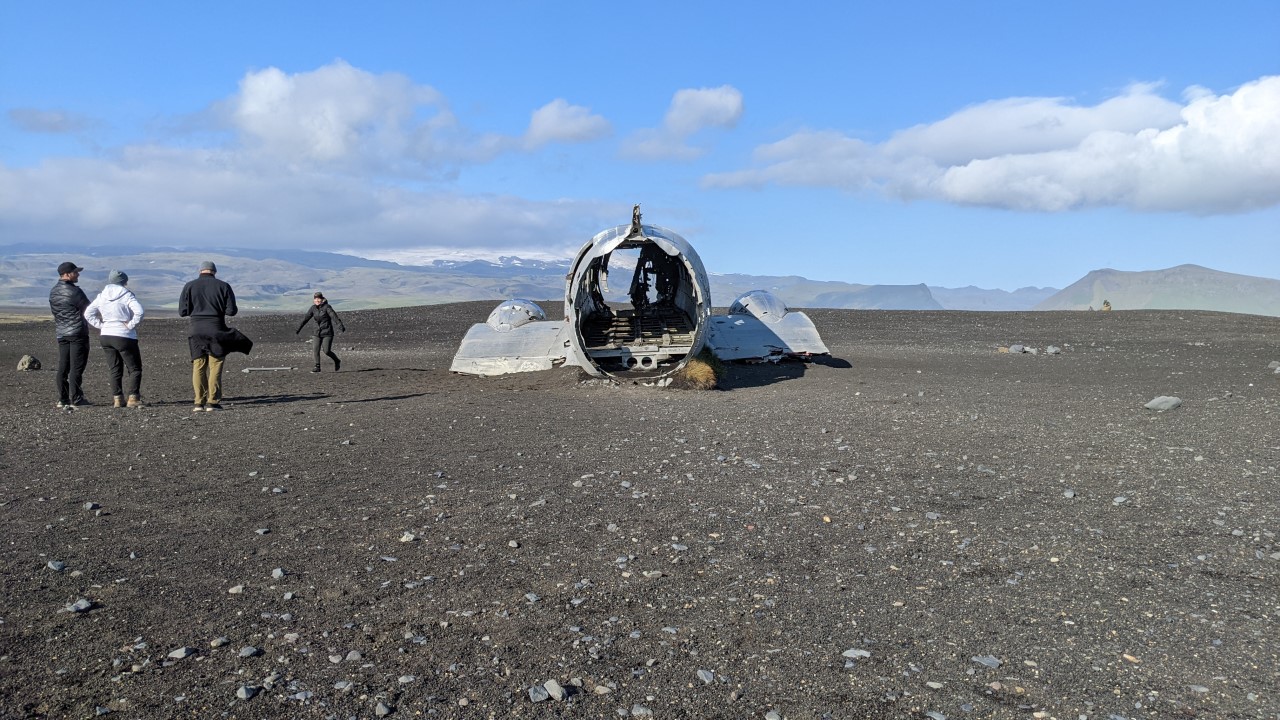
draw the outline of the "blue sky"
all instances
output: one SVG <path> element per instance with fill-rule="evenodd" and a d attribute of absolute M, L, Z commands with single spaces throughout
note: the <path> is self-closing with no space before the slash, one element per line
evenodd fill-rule
<path fill-rule="evenodd" d="M 786 6 L 776 3 L 334 3 L 0 3 L 0 241 L 223 247 L 295 247 L 409 261 L 446 257 L 568 257 L 596 231 L 629 221 L 631 204 L 640 202 L 646 220 L 684 234 L 713 273 L 793 274 L 849 282 L 995 287 L 1066 286 L 1093 269 L 1151 270 L 1190 262 L 1234 273 L 1280 277 L 1280 2 L 831 2 Z"/>

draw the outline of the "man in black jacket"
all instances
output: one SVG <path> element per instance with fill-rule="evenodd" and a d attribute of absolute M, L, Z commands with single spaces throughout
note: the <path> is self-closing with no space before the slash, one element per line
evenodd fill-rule
<path fill-rule="evenodd" d="M 239 346 L 240 338 L 251 347 L 251 341 L 227 327 L 225 317 L 237 315 L 238 310 L 233 290 L 229 284 L 216 278 L 217 266 L 209 260 L 200 264 L 200 274 L 198 278 L 187 283 L 182 289 L 179 302 L 179 316 L 190 317 L 189 345 L 193 366 L 194 412 L 221 410 L 222 385 L 221 379 L 225 355 L 230 352 L 239 351 L 248 353 L 248 349 Z"/>
<path fill-rule="evenodd" d="M 82 380 L 89 353 L 89 339 L 88 324 L 83 315 L 90 302 L 86 295 L 76 284 L 83 268 L 72 262 L 63 262 L 58 267 L 59 280 L 50 291 L 50 307 L 54 318 L 59 354 L 59 360 L 55 380 L 59 398 L 56 407 L 61 408 L 91 405 L 83 396 Z"/>
<path fill-rule="evenodd" d="M 337 314 L 327 302 L 322 292 L 316 291 L 313 296 L 313 305 L 306 314 L 295 332 L 296 335 L 314 318 L 316 324 L 315 334 L 312 341 L 312 345 L 314 366 L 311 372 L 316 373 L 321 372 L 321 362 L 320 357 L 322 352 L 333 361 L 335 373 L 339 371 L 341 362 L 338 356 L 331 351 L 334 334 L 333 328 L 335 324 L 345 333 L 345 326 Z"/>

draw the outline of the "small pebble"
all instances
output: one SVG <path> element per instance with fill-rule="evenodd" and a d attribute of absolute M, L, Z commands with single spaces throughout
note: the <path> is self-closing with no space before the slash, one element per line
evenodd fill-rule
<path fill-rule="evenodd" d="M 984 655 L 982 656 L 975 656 L 971 658 L 973 661 L 992 669 L 998 668 L 1003 664 L 1000 660 L 991 655 Z"/>

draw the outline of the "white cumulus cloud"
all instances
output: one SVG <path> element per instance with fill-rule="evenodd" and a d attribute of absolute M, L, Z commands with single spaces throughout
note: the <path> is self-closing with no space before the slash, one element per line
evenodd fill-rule
<path fill-rule="evenodd" d="M 622 152 L 623 156 L 646 160 L 689 160 L 705 154 L 705 149 L 692 146 L 687 142 L 692 136 L 705 129 L 714 128 L 734 128 L 744 112 L 742 92 L 731 86 L 725 85 L 717 88 L 681 89 L 675 93 L 660 128 L 647 128 L 636 132 L 623 143 Z"/>
<path fill-rule="evenodd" d="M 487 162 L 501 154 L 528 152 L 554 142 L 582 142 L 609 132 L 608 122 L 586 109 L 557 99 L 534 111 L 527 131 L 521 135 L 471 132 L 459 121 L 440 92 L 396 73 L 374 74 L 337 60 L 314 71 L 290 74 L 273 67 L 246 73 L 236 94 L 215 103 L 193 123 L 173 123 L 200 131 L 176 144 L 136 143 L 86 157 L 52 157 L 30 167 L 8 167 L 0 161 L 0 236 L 18 241 L 220 247 L 291 247 L 377 251 L 428 248 L 439 254 L 478 248 L 490 252 L 566 255 L 606 224 L 614 224 L 630 210 L 586 201 L 535 201 L 507 195 L 463 195 L 442 182 L 467 163 Z M 63 115 L 31 111 L 9 116 L 29 130 L 54 131 L 73 127 Z M 211 128 L 223 133 L 210 143 L 205 133 Z"/>
<path fill-rule="evenodd" d="M 1203 214 L 1245 211 L 1280 204 L 1280 89 L 1280 76 L 1269 76 L 1243 85 L 1231 94 L 1216 95 L 1202 88 L 1188 88 L 1181 104 L 1160 97 L 1152 85 L 1135 85 L 1121 95 L 1092 106 L 1079 106 L 1060 98 L 1018 98 L 995 101 L 967 108 L 937 122 L 902 130 L 877 145 L 833 131 L 804 131 L 756 150 L 754 168 L 708 175 L 703 184 L 713 187 L 759 186 L 769 184 L 837 187 L 853 191 L 876 190 L 904 198 L 927 198 L 955 203 L 1034 211 L 1059 211 L 1076 208 L 1118 206 L 1141 211 L 1180 211 Z"/>
<path fill-rule="evenodd" d="M 601 116 L 592 114 L 589 108 L 571 105 L 565 99 L 557 99 L 534 111 L 525 136 L 525 145 L 530 148 L 536 148 L 551 142 L 586 142 L 607 136 L 611 131 L 611 124 Z"/>

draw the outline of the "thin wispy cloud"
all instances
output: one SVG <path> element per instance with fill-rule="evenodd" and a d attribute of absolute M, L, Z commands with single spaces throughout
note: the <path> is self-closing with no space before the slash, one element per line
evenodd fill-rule
<path fill-rule="evenodd" d="M 904 199 L 929 199 L 965 205 L 1052 212 L 1081 208 L 1116 206 L 1141 211 L 1210 214 L 1246 211 L 1280 203 L 1280 81 L 1276 75 L 1248 83 L 1229 94 L 1216 95 L 1202 88 L 1189 88 L 1181 104 L 1158 96 L 1154 85 L 1135 85 L 1121 95 L 1092 106 L 1080 106 L 1062 98 L 1015 98 L 969 107 L 935 123 L 904 129 L 883 143 L 871 143 L 836 131 L 803 131 L 756 150 L 754 168 L 708 175 L 703 179 L 706 187 L 760 187 L 768 184 L 841 188 L 850 191 L 876 191 Z"/>
<path fill-rule="evenodd" d="M 82 132 L 96 126 L 96 121 L 84 115 L 60 110 L 45 110 L 33 108 L 14 108 L 5 113 L 11 124 L 24 132 L 50 134 L 70 134 Z"/>
<path fill-rule="evenodd" d="M 727 129 L 735 127 L 744 112 L 742 93 L 728 84 L 717 88 L 681 89 L 675 93 L 660 128 L 648 128 L 636 132 L 624 142 L 620 152 L 624 157 L 643 160 L 690 160 L 704 155 L 707 149 L 690 145 L 690 138 L 701 131 L 713 128 Z"/>

